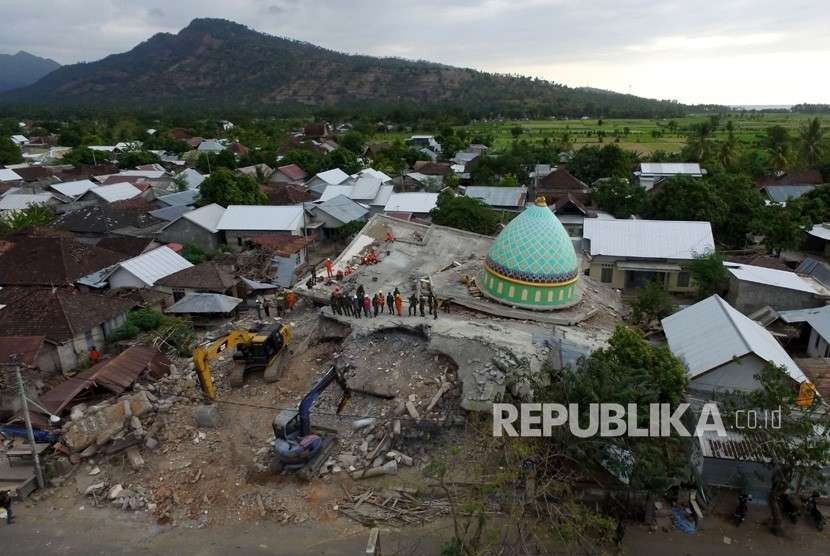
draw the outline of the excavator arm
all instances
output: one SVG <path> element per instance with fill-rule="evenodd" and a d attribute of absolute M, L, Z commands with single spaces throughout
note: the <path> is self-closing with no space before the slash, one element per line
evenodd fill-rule
<path fill-rule="evenodd" d="M 234 330 L 227 335 L 208 344 L 196 347 L 193 352 L 193 356 L 194 366 L 204 394 L 210 400 L 215 400 L 215 391 L 208 360 L 212 359 L 229 348 L 232 349 L 237 345 L 241 343 L 250 343 L 257 333 L 238 330 Z"/>

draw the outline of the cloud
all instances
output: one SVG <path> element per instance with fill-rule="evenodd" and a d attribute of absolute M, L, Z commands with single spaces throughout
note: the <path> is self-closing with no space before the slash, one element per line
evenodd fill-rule
<path fill-rule="evenodd" d="M 628 51 L 637 52 L 690 51 L 694 51 L 775 44 L 784 40 L 787 36 L 782 33 L 755 33 L 742 35 L 720 35 L 686 36 L 682 35 L 658 37 L 646 43 L 635 44 L 625 47 Z"/>

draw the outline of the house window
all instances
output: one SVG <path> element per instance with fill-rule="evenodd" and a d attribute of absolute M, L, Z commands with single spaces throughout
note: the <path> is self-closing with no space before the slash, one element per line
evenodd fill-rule
<path fill-rule="evenodd" d="M 185 296 L 185 291 L 183 290 L 174 290 L 173 292 L 173 296 L 174 302 L 178 302 L 180 300 Z"/>
<path fill-rule="evenodd" d="M 613 280 L 613 268 L 609 266 L 603 266 L 601 269 L 601 283 L 611 283 Z"/>
<path fill-rule="evenodd" d="M 685 271 L 680 271 L 677 276 L 677 287 L 682 288 L 688 288 L 690 284 L 690 273 Z"/>
<path fill-rule="evenodd" d="M 243 244 L 242 238 L 241 236 L 237 236 L 237 242 L 238 246 L 242 246 Z"/>

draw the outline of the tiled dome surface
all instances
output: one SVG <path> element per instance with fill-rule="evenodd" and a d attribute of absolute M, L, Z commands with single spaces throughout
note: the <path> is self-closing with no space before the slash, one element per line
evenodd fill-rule
<path fill-rule="evenodd" d="M 578 263 L 572 242 L 563 226 L 548 207 L 540 204 L 532 204 L 510 222 L 500 234 L 490 248 L 487 259 L 487 265 L 494 271 L 506 277 L 527 282 L 545 284 L 565 282 L 576 277 L 578 273 Z"/>

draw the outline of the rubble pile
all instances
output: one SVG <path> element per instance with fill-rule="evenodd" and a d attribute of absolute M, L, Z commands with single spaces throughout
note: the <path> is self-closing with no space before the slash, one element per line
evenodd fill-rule
<path fill-rule="evenodd" d="M 421 525 L 450 513 L 450 504 L 448 500 L 437 498 L 418 498 L 418 490 L 402 487 L 394 487 L 386 489 L 357 491 L 348 494 L 347 498 L 338 509 L 344 515 L 368 527 L 373 527 L 379 523 L 395 526 L 402 526 Z"/>

